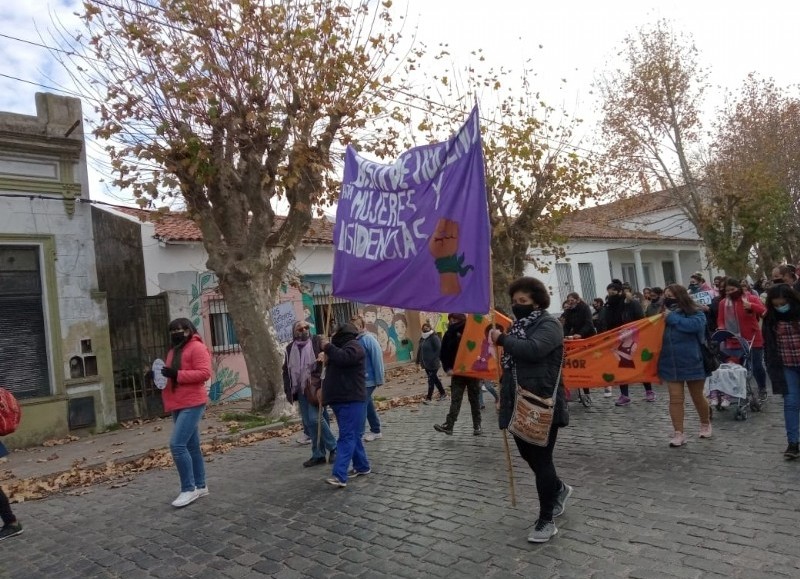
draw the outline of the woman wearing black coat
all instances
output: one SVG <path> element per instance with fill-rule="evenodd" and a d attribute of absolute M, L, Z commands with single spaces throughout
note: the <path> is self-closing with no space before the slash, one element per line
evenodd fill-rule
<path fill-rule="evenodd" d="M 558 532 L 553 519 L 563 514 L 566 502 L 572 492 L 572 487 L 563 483 L 557 475 L 553 460 L 553 452 L 559 427 L 568 425 L 568 417 L 565 392 L 559 379 L 563 358 L 563 330 L 558 320 L 546 311 L 550 303 L 548 291 L 542 282 L 530 277 L 523 277 L 514 281 L 509 288 L 513 312 L 516 319 L 507 335 L 493 329 L 489 335 L 493 342 L 504 348 L 499 420 L 500 429 L 506 429 L 511 420 L 517 384 L 522 388 L 544 398 L 554 397 L 556 401 L 553 421 L 547 446 L 535 446 L 514 435 L 515 442 L 523 459 L 528 463 L 535 476 L 540 505 L 539 515 L 528 537 L 528 541 L 534 543 L 546 542 Z"/>
<path fill-rule="evenodd" d="M 567 297 L 565 304 L 565 308 L 562 314 L 564 336 L 565 340 L 584 339 L 595 335 L 596 331 L 590 306 L 584 302 L 576 292 L 571 292 Z M 583 390 L 583 395 L 591 402 L 590 389 L 587 388 Z"/>

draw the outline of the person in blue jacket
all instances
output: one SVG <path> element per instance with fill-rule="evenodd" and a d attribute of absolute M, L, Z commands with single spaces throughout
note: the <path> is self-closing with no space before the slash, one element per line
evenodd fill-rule
<path fill-rule="evenodd" d="M 658 364 L 658 373 L 660 378 L 667 383 L 669 395 L 669 411 L 674 430 L 674 434 L 669 443 L 671 447 L 679 447 L 685 445 L 687 441 L 684 431 L 684 403 L 685 397 L 684 384 L 686 384 L 700 420 L 699 438 L 710 438 L 712 433 L 708 403 L 703 393 L 704 385 L 707 375 L 704 367 L 701 346 L 705 341 L 706 319 L 704 314 L 692 299 L 685 288 L 677 284 L 673 284 L 664 289 L 665 328 Z"/>
<path fill-rule="evenodd" d="M 385 374 L 382 349 L 377 339 L 371 334 L 365 331 L 365 320 L 360 316 L 354 316 L 350 321 L 358 330 L 358 340 L 366 352 L 365 366 L 366 412 L 367 419 L 360 431 L 364 441 L 368 442 L 382 438 L 381 423 L 373 401 L 373 394 L 376 388 L 384 384 Z M 370 432 L 365 434 L 366 423 L 370 424 Z"/>

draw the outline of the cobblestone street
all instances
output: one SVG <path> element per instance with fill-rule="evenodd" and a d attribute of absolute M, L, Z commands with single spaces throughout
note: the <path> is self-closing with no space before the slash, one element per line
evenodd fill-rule
<path fill-rule="evenodd" d="M 667 446 L 669 430 L 666 394 L 659 388 L 660 399 L 651 405 L 641 400 L 641 387 L 635 386 L 632 406 L 618 409 L 597 390 L 592 410 L 571 404 L 572 425 L 560 432 L 555 458 L 560 476 L 576 488 L 565 515 L 557 520 L 559 534 L 546 545 L 530 545 L 525 539 L 538 509 L 532 475 L 512 447 L 518 506 L 511 507 L 503 443 L 492 408 L 484 412 L 484 437 L 474 437 L 466 400 L 453 437 L 435 432 L 432 425 L 445 419 L 444 404 L 398 408 L 383 414 L 384 438 L 366 445 L 374 473 L 351 481 L 345 490 L 323 484 L 329 467 L 302 468 L 310 450 L 289 439 L 274 439 L 212 457 L 208 465 L 210 495 L 179 511 L 168 505 L 177 493 L 177 474 L 171 469 L 142 474 L 120 489 L 101 484 L 80 495 L 59 495 L 14 506 L 26 533 L 0 544 L 0 576 L 17 579 L 112 577 L 290 578 L 311 577 L 715 577 L 800 577 L 797 535 L 800 462 L 785 463 L 782 454 L 785 442 L 780 398 L 771 398 L 764 413 L 736 423 L 730 412 L 715 415 L 713 439 L 698 441 L 696 416 L 687 407 L 688 446 L 674 450 Z"/>

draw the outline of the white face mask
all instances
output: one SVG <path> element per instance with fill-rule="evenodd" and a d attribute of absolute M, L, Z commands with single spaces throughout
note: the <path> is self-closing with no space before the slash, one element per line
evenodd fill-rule
<path fill-rule="evenodd" d="M 426 339 L 429 337 L 433 334 L 433 331 L 431 330 L 426 332 L 423 331 L 421 335 L 422 335 L 422 337 Z"/>

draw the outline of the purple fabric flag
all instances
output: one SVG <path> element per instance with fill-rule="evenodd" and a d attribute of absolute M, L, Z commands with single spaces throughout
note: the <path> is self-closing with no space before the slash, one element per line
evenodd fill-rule
<path fill-rule="evenodd" d="M 487 313 L 490 308 L 490 230 L 478 110 L 476 106 L 461 129 L 446 142 L 413 148 L 401 154 L 393 164 L 380 164 L 359 156 L 352 147 L 347 147 L 341 195 L 338 202 L 334 234 L 335 251 L 332 283 L 334 296 L 364 303 L 439 312 Z"/>

